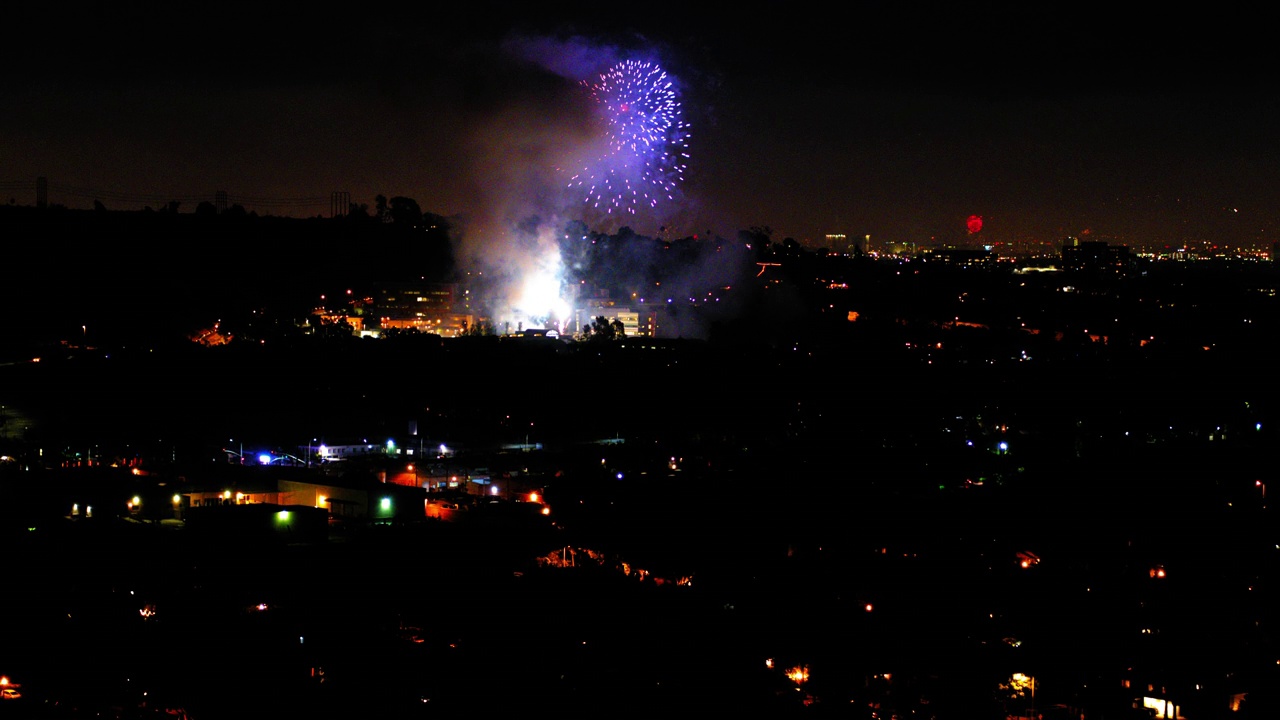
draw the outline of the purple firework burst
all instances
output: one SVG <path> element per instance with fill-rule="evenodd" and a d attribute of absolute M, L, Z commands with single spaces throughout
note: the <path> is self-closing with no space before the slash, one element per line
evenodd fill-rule
<path fill-rule="evenodd" d="M 673 82 L 659 66 L 647 62 L 623 61 L 601 74 L 595 83 L 584 82 L 600 111 L 608 144 L 607 153 L 571 178 L 568 187 L 584 189 L 584 201 L 609 213 L 624 210 L 633 214 L 644 204 L 654 208 L 662 198 L 672 199 L 677 184 L 683 181 L 687 152 L 688 128 L 681 117 L 681 106 Z"/>

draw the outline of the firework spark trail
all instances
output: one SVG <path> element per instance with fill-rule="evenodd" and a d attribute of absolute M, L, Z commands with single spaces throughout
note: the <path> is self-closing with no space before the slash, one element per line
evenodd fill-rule
<path fill-rule="evenodd" d="M 584 83 L 603 114 L 609 152 L 571 178 L 568 187 L 585 188 L 584 202 L 604 208 L 608 214 L 618 209 L 633 214 L 643 204 L 654 208 L 663 197 L 672 201 L 677 184 L 683 181 L 689 134 L 674 85 L 665 72 L 655 64 L 625 60 L 601 75 L 595 84 Z"/>

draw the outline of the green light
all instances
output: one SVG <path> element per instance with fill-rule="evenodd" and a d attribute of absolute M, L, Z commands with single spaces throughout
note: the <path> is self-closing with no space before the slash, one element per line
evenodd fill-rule
<path fill-rule="evenodd" d="M 282 510 L 276 513 L 276 518 L 278 522 L 288 522 L 291 516 L 291 512 L 286 510 Z"/>
<path fill-rule="evenodd" d="M 391 497 L 382 497 L 380 504 L 381 509 L 385 511 L 391 509 Z"/>

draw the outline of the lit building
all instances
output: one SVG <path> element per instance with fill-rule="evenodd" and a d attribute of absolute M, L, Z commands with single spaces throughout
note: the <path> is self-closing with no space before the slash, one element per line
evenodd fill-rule
<path fill-rule="evenodd" d="M 454 337 L 460 335 L 475 322 L 475 317 L 465 312 L 457 312 L 455 307 L 459 302 L 458 286 L 450 283 L 427 283 L 398 282 L 380 284 L 375 290 L 374 304 L 379 327 L 383 330 L 394 329 L 414 329 L 421 332 L 438 334 L 443 337 Z"/>
<path fill-rule="evenodd" d="M 1128 246 L 1112 245 L 1102 241 L 1081 241 L 1075 238 L 1068 238 L 1062 249 L 1062 262 L 1065 270 L 1111 273 L 1122 275 L 1128 272 L 1132 258 Z"/>
<path fill-rule="evenodd" d="M 280 508 L 317 508 L 325 511 L 329 517 L 354 520 L 380 520 L 394 517 L 409 518 L 422 516 L 424 512 L 425 491 L 420 488 L 385 482 L 345 481 L 317 474 L 302 468 L 282 468 L 265 466 L 240 469 L 217 476 L 213 474 L 192 482 L 191 486 L 181 491 L 184 519 L 191 521 L 195 511 L 205 508 L 264 505 Z"/>
<path fill-rule="evenodd" d="M 937 248 L 924 250 L 918 257 L 921 261 L 942 263 L 959 267 L 986 267 L 994 265 L 997 258 L 990 250 L 984 249 L 954 248 Z"/>
<path fill-rule="evenodd" d="M 634 310 L 628 307 L 618 307 L 611 301 L 595 303 L 589 306 L 575 309 L 573 327 L 566 328 L 566 332 L 573 333 L 581 332 L 583 328 L 591 325 L 595 318 L 603 316 L 611 323 L 615 320 L 622 322 L 626 337 L 653 336 L 657 333 L 658 324 L 656 311 L 648 309 Z"/>

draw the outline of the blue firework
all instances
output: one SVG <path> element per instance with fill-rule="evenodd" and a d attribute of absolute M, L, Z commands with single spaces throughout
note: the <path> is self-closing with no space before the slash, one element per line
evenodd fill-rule
<path fill-rule="evenodd" d="M 585 202 L 611 213 L 617 210 L 634 214 L 642 206 L 655 207 L 660 201 L 672 199 L 677 186 L 682 181 L 688 157 L 688 128 L 682 117 L 681 105 L 674 83 L 660 67 L 649 62 L 625 61 L 612 67 L 593 83 L 584 82 L 597 106 L 607 142 L 607 153 L 571 178 L 568 187 L 581 189 Z"/>

